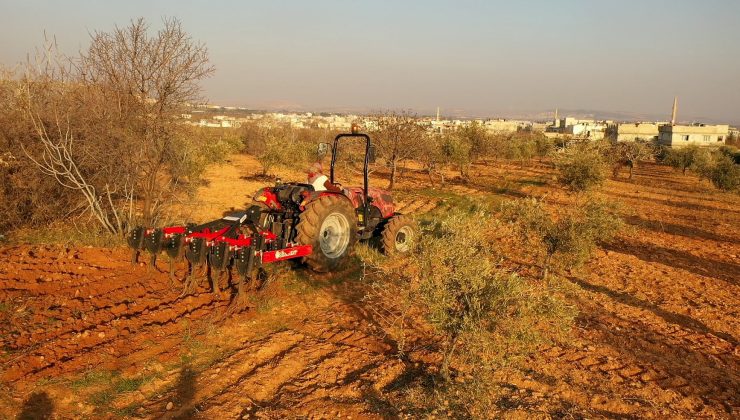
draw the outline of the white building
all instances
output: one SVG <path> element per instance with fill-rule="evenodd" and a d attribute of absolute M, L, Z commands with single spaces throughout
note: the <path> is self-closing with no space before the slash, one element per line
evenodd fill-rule
<path fill-rule="evenodd" d="M 555 121 L 553 125 L 549 127 L 548 131 L 577 138 L 597 140 L 604 139 L 607 125 L 606 122 L 598 122 L 594 120 L 588 120 L 578 119 L 570 117 L 566 117 Z"/>

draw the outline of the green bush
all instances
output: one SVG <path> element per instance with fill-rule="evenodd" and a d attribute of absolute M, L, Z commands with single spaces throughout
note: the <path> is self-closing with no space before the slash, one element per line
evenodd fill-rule
<path fill-rule="evenodd" d="M 740 165 L 735 163 L 734 159 L 726 155 L 719 155 L 712 166 L 706 170 L 707 177 L 710 179 L 714 186 L 723 191 L 735 191 L 740 190 Z"/>
<path fill-rule="evenodd" d="M 720 147 L 719 150 L 721 153 L 731 158 L 736 164 L 740 164 L 740 149 L 737 147 L 729 145 L 725 145 Z"/>
<path fill-rule="evenodd" d="M 560 173 L 559 182 L 574 191 L 586 191 L 602 184 L 607 177 L 607 165 L 601 152 L 595 145 L 588 143 L 583 143 L 568 147 L 557 160 L 556 165 Z"/>
<path fill-rule="evenodd" d="M 496 247 L 496 237 L 501 225 L 491 214 L 477 210 L 470 212 L 457 210 L 435 221 L 422 236 L 414 253 L 400 263 L 370 258 L 364 259 L 379 270 L 379 290 L 394 290 L 384 296 L 385 301 L 379 304 L 376 294 L 371 305 L 386 319 L 390 313 L 418 314 L 417 333 L 434 332 L 432 340 L 439 343 L 441 381 L 432 389 L 438 400 L 453 401 L 462 410 L 481 415 L 492 400 L 494 383 L 492 376 L 496 370 L 516 362 L 545 342 L 561 337 L 571 327 L 576 311 L 564 298 L 566 287 L 554 281 L 544 285 L 500 267 L 502 258 Z M 387 325 L 400 325 L 399 320 L 395 319 Z M 477 389 L 476 394 L 469 394 L 468 389 Z M 389 307 L 405 309 L 385 310 Z"/>
<path fill-rule="evenodd" d="M 624 223 L 617 213 L 617 207 L 609 202 L 591 197 L 585 197 L 557 218 L 546 206 L 543 201 L 535 199 L 523 199 L 504 203 L 503 208 L 504 219 L 513 223 L 522 238 L 528 243 L 532 244 L 539 255 L 542 266 L 542 277 L 547 279 L 551 266 L 566 268 L 576 267 L 589 258 L 598 243 L 611 240 L 623 227 Z"/>
<path fill-rule="evenodd" d="M 684 175 L 687 169 L 691 168 L 695 168 L 701 152 L 698 146 L 694 145 L 690 145 L 685 147 L 668 149 L 666 158 L 665 159 L 665 163 L 674 168 L 681 170 Z"/>

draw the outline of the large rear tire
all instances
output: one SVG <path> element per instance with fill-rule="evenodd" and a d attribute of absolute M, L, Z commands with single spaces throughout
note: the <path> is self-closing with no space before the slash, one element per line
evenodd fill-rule
<path fill-rule="evenodd" d="M 327 195 L 308 203 L 301 214 L 297 228 L 297 242 L 306 245 L 313 245 L 312 253 L 304 258 L 304 262 L 313 270 L 319 272 L 327 272 L 335 270 L 344 265 L 352 253 L 358 238 L 357 231 L 357 216 L 349 201 L 345 197 L 337 195 Z"/>
<path fill-rule="evenodd" d="M 389 220 L 383 228 L 381 236 L 381 251 L 388 256 L 403 254 L 411 252 L 418 239 L 419 233 L 418 227 L 414 220 L 405 215 L 396 215 Z"/>

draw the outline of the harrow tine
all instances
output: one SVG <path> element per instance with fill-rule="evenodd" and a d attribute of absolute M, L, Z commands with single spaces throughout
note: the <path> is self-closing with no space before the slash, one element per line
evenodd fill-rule
<path fill-rule="evenodd" d="M 234 262 L 239 278 L 237 289 L 237 305 L 246 306 L 247 300 L 246 289 L 252 284 L 252 272 L 254 267 L 255 255 L 253 244 L 245 247 L 238 249 L 234 257 Z"/>
<path fill-rule="evenodd" d="M 169 276 L 170 282 L 173 286 L 175 283 L 175 264 L 177 260 L 182 259 L 183 255 L 185 240 L 185 236 L 182 234 L 173 234 L 165 244 L 165 251 L 168 256 L 169 264 Z"/>
<path fill-rule="evenodd" d="M 216 299 L 220 298 L 221 291 L 219 285 L 219 280 L 221 276 L 222 271 L 217 269 L 212 271 L 211 276 L 212 293 L 218 298 Z"/>
<path fill-rule="evenodd" d="M 192 293 L 197 290 L 197 286 L 202 275 L 199 277 L 196 273 L 197 266 L 188 261 L 188 270 L 185 280 L 182 292 L 180 296 L 184 296 Z"/>
<path fill-rule="evenodd" d="M 175 284 L 175 259 L 171 257 L 170 256 L 168 260 L 169 266 L 169 272 L 168 277 L 169 275 L 170 284 L 173 285 Z"/>

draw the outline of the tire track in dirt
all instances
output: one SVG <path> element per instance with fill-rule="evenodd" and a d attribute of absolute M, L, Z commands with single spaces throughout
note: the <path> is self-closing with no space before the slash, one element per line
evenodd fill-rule
<path fill-rule="evenodd" d="M 147 409 L 153 413 L 162 413 L 165 419 L 189 416 L 196 418 L 240 418 L 244 415 L 260 413 L 271 418 L 290 416 L 336 417 L 336 410 L 355 415 L 367 416 L 373 414 L 362 401 L 369 388 L 380 389 L 398 377 L 404 371 L 401 362 L 387 356 L 387 347 L 374 338 L 348 326 L 339 325 L 325 320 L 341 317 L 338 312 L 347 312 L 346 305 L 337 304 L 297 327 L 278 332 L 261 339 L 240 344 L 237 351 L 223 358 L 200 374 L 191 399 L 173 412 L 166 412 L 166 402 L 178 400 L 178 391 L 174 390 L 146 404 Z"/>
<path fill-rule="evenodd" d="M 740 388 L 740 362 L 736 356 L 737 346 L 717 336 L 702 334 L 690 329 L 666 323 L 648 313 L 636 313 L 631 308 L 613 307 L 606 302 L 601 302 L 603 306 L 587 305 L 589 316 L 584 319 L 583 330 L 588 341 L 594 344 L 579 348 L 552 348 L 545 352 L 555 365 L 571 364 L 583 373 L 582 378 L 602 377 L 610 384 L 625 384 L 648 400 L 650 395 L 657 395 L 666 391 L 660 399 L 671 402 L 679 395 L 680 405 L 687 408 L 687 416 L 706 405 L 724 407 L 724 411 L 730 414 L 737 411 L 740 403 L 736 390 Z M 593 302 L 599 302 L 598 296 Z"/>
<path fill-rule="evenodd" d="M 415 197 L 411 196 L 404 200 L 396 202 L 396 212 L 404 214 L 408 214 L 414 216 L 422 215 L 436 208 L 439 204 L 439 200 L 421 197 Z"/>
<path fill-rule="evenodd" d="M 117 365 L 116 357 L 149 350 L 151 337 L 179 336 L 182 328 L 178 321 L 184 319 L 194 322 L 205 318 L 217 323 L 229 302 L 217 300 L 208 292 L 184 297 L 170 285 L 167 275 L 157 272 L 146 273 L 143 268 L 120 263 L 123 252 L 96 253 L 98 258 L 105 258 L 99 266 L 111 265 L 109 276 L 76 274 L 75 284 L 60 284 L 54 281 L 36 281 L 45 278 L 60 265 L 26 264 L 24 254 L 53 259 L 54 250 L 30 250 L 17 249 L 4 252 L 7 258 L 16 258 L 21 254 L 20 270 L 2 272 L 0 285 L 10 290 L 27 289 L 18 293 L 6 293 L 4 301 L 13 303 L 13 310 L 34 310 L 22 319 L 12 320 L 0 328 L 0 343 L 7 352 L 0 359 L 4 365 L 0 377 L 6 381 L 47 377 L 90 367 Z M 92 264 L 75 260 L 74 265 L 84 267 Z M 165 347 L 153 354 L 161 354 L 172 350 Z M 24 280 L 15 273 L 24 273 L 24 278 L 33 280 Z"/>

